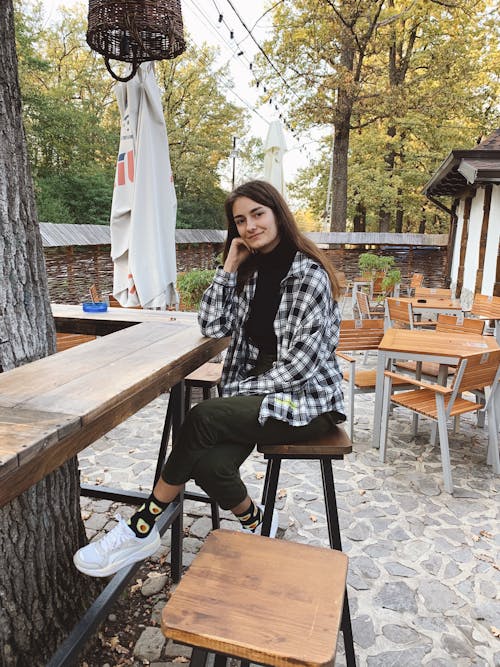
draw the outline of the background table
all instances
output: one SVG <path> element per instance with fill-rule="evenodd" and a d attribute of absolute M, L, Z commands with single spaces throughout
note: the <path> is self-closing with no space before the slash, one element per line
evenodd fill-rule
<path fill-rule="evenodd" d="M 106 312 L 100 313 L 83 311 L 81 304 L 76 305 L 60 304 L 53 303 L 51 306 L 56 326 L 56 330 L 61 333 L 81 334 L 103 336 L 137 324 L 146 322 L 171 324 L 175 323 L 187 325 L 197 325 L 197 313 L 193 312 L 173 311 L 158 311 L 142 309 L 133 309 L 110 307 Z"/>
<path fill-rule="evenodd" d="M 461 333 L 436 332 L 431 330 L 415 330 L 390 328 L 386 331 L 378 349 L 377 370 L 375 396 L 373 439 L 373 447 L 378 448 L 380 443 L 380 429 L 382 414 L 384 371 L 392 360 L 414 360 L 418 362 L 430 361 L 445 365 L 457 364 L 463 359 L 478 352 L 499 349 L 499 345 L 493 336 L 470 335 Z"/>
<path fill-rule="evenodd" d="M 432 297 L 421 298 L 411 297 L 398 297 L 398 300 L 402 302 L 411 303 L 414 314 L 427 316 L 441 314 L 447 314 L 456 315 L 462 313 L 463 311 L 460 301 L 456 299 L 451 299 Z"/>

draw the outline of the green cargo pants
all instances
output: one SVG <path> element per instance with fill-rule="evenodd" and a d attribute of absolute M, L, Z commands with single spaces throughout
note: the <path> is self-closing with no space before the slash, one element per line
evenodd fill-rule
<path fill-rule="evenodd" d="M 335 412 L 326 413 L 315 418 L 308 425 L 296 427 L 280 420 L 268 419 L 263 426 L 258 421 L 259 410 L 265 396 L 259 395 L 246 396 L 239 395 L 225 398 L 215 398 L 203 401 L 190 410 L 180 429 L 175 445 L 162 470 L 162 477 L 165 482 L 175 485 L 183 484 L 192 478 L 212 498 L 216 500 L 222 509 L 231 509 L 243 501 L 248 492 L 239 474 L 239 468 L 252 451 L 256 444 L 274 444 L 298 442 L 323 435 L 335 424 L 345 420 L 345 416 Z"/>

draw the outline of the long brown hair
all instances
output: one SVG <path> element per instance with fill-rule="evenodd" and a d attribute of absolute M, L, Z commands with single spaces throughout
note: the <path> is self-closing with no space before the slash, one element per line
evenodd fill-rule
<path fill-rule="evenodd" d="M 238 197 L 246 197 L 260 204 L 269 208 L 273 211 L 277 225 L 280 238 L 303 253 L 319 263 L 327 273 L 330 281 L 333 300 L 338 300 L 340 292 L 339 284 L 332 265 L 325 253 L 312 241 L 305 236 L 299 229 L 293 215 L 284 199 L 278 190 L 268 182 L 260 180 L 253 180 L 239 186 L 229 195 L 225 202 L 225 211 L 227 223 L 227 236 L 223 252 L 223 262 L 226 259 L 233 239 L 239 236 L 233 215 L 233 206 Z M 238 289 L 241 290 L 249 277 L 255 270 L 257 261 L 255 256 L 251 255 L 238 269 Z"/>

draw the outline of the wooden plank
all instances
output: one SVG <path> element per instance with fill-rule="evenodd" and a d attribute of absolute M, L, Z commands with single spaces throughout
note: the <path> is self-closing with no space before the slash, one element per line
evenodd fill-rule
<path fill-rule="evenodd" d="M 151 324 L 147 323 L 118 332 L 111 337 L 105 337 L 90 342 L 83 346 L 78 346 L 14 369 L 6 373 L 0 374 L 0 405 L 23 406 L 30 399 L 43 396 L 64 386 L 78 378 L 82 380 L 96 371 L 114 363 L 122 362 L 129 355 L 141 349 L 145 350 L 154 343 L 160 341 L 166 348 L 168 338 L 188 329 L 185 325 L 169 324 Z M 161 360 L 165 350 L 158 351 L 157 363 L 161 366 Z M 83 394 L 88 394 L 83 384 Z M 140 327 L 139 331 L 135 332 L 136 327 Z M 196 331 L 198 338 L 201 338 L 200 334 Z"/>
<path fill-rule="evenodd" d="M 448 234 L 389 233 L 371 232 L 307 232 L 306 235 L 317 243 L 348 245 L 383 245 L 448 247 L 449 238 Z M 111 243 L 109 225 L 69 224 L 58 224 L 41 222 L 40 227 L 44 247 L 55 247 L 81 245 L 106 245 Z M 226 230 L 178 229 L 174 231 L 176 244 L 224 243 L 226 238 Z"/>
<path fill-rule="evenodd" d="M 40 453 L 45 448 L 78 431 L 81 424 L 79 418 L 72 415 L 49 413 L 31 410 L 13 410 L 9 408 L 0 407 L 0 477 L 13 470 Z"/>
<path fill-rule="evenodd" d="M 492 195 L 492 185 L 488 184 L 485 188 L 483 214 L 479 247 L 478 266 L 475 281 L 475 293 L 481 293 L 482 289 L 485 264 L 485 260 L 488 237 L 488 231 L 490 219 L 490 214 Z"/>

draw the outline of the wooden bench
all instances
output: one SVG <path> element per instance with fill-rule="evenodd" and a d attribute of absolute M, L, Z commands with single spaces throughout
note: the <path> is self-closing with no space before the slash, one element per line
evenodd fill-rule
<path fill-rule="evenodd" d="M 342 615 L 348 558 L 338 551 L 224 530 L 218 530 L 211 533 L 164 609 L 162 615 L 162 630 L 165 636 L 177 642 L 194 646 L 190 665 L 200 667 L 205 664 L 208 652 L 216 653 L 216 666 L 221 667 L 227 656 L 242 659 L 242 667 L 250 662 L 281 667 L 321 667 L 334 665 L 339 627 Z"/>

